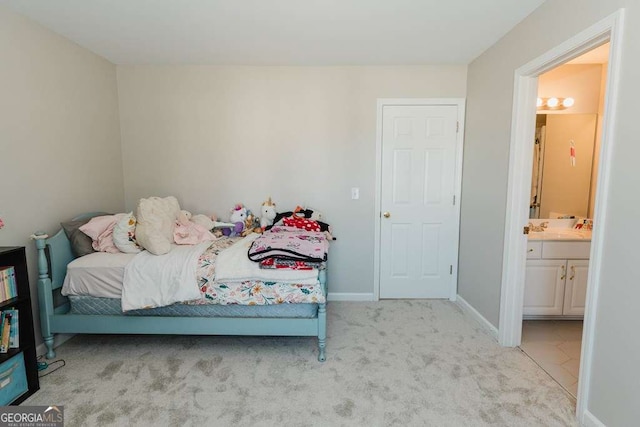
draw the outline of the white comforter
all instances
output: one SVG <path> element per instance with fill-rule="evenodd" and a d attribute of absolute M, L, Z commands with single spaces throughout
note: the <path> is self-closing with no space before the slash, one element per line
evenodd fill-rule
<path fill-rule="evenodd" d="M 313 285 L 318 282 L 318 269 L 308 270 L 262 269 L 259 267 L 259 263 L 249 260 L 248 255 L 248 251 L 255 239 L 259 237 L 259 234 L 252 233 L 220 253 L 217 258 L 216 263 L 215 282 L 237 282 L 249 280 L 255 280 L 267 282 L 270 281 L 274 282 Z"/>
<path fill-rule="evenodd" d="M 154 255 L 146 251 L 139 253 L 125 266 L 122 294 L 122 310 L 127 311 L 136 309 L 160 307 L 180 302 L 199 299 L 201 295 L 196 275 L 196 270 L 199 257 L 212 242 L 205 242 L 194 246 L 182 246 L 174 245 L 169 253 L 162 255 Z"/>

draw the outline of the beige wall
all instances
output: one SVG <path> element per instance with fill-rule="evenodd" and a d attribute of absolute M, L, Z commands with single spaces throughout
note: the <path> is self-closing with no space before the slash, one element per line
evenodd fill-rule
<path fill-rule="evenodd" d="M 466 66 L 348 67 L 118 66 L 118 80 L 123 148 L 126 203 L 128 209 L 134 208 L 138 198 L 153 195 L 176 195 L 184 208 L 193 212 L 214 213 L 225 220 L 234 203 L 243 202 L 255 212 L 268 196 L 272 196 L 279 211 L 292 209 L 300 203 L 323 211 L 338 240 L 331 246 L 330 293 L 373 293 L 373 254 L 376 124 L 376 98 L 464 97 L 466 89 Z M 351 187 L 360 187 L 360 200 L 350 200 Z"/>
<path fill-rule="evenodd" d="M 465 151 L 463 178 L 461 241 L 459 273 L 459 293 L 494 325 L 498 325 L 506 201 L 506 194 L 514 70 L 534 59 L 622 7 L 626 7 L 626 22 L 622 45 L 622 67 L 617 115 L 614 125 L 613 156 L 610 167 L 611 179 L 606 221 L 599 222 L 595 227 L 603 227 L 605 236 L 600 282 L 601 286 L 596 313 L 596 325 L 591 389 L 587 409 L 607 426 L 635 426 L 640 416 L 640 407 L 637 403 L 640 392 L 640 367 L 637 362 L 640 355 L 640 336 L 637 332 L 638 318 L 637 302 L 640 298 L 640 272 L 631 266 L 637 265 L 638 255 L 636 243 L 640 236 L 640 229 L 630 226 L 629 219 L 640 217 L 640 200 L 636 197 L 640 182 L 637 161 L 640 156 L 640 146 L 637 142 L 637 95 L 640 91 L 640 82 L 636 76 L 640 75 L 640 3 L 636 0 L 548 0 L 502 39 L 469 65 Z M 554 31 L 540 31 L 550 27 Z"/>
<path fill-rule="evenodd" d="M 36 296 L 37 269 L 34 244 L 28 238 L 37 229 L 52 233 L 59 228 L 59 222 L 81 212 L 94 210 L 117 211 L 123 208 L 123 184 L 115 66 L 75 44 L 0 6 L 0 195 L 0 216 L 6 221 L 6 227 L 0 231 L 0 246 L 26 246 L 27 250 L 32 296 Z M 39 321 L 36 313 L 36 326 L 39 331 Z"/>
<path fill-rule="evenodd" d="M 600 98 L 600 90 L 603 68 L 601 64 L 567 64 L 556 68 L 540 76 L 538 83 L 538 97 L 544 98 L 553 97 L 565 98 L 570 97 L 574 99 L 575 103 L 572 107 L 561 110 L 537 110 L 541 114 L 597 114 Z"/>

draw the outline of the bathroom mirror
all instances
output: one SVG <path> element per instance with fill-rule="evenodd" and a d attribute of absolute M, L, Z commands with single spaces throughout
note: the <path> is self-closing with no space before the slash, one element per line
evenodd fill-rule
<path fill-rule="evenodd" d="M 597 119 L 597 114 L 537 114 L 536 131 L 533 155 L 533 168 L 530 205 L 530 218 L 591 217 L 590 209 L 592 196 L 591 189 L 595 188 L 593 164 Z"/>

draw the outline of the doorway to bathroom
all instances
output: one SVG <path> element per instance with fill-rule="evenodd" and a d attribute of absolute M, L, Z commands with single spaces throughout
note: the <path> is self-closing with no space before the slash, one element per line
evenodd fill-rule
<path fill-rule="evenodd" d="M 593 215 L 601 225 L 606 223 L 608 195 L 610 191 L 609 179 L 614 142 L 613 123 L 616 115 L 621 49 L 620 42 L 625 11 L 621 9 L 516 70 L 514 82 L 513 118 L 509 158 L 509 172 L 507 194 L 507 211 L 505 227 L 500 315 L 498 337 L 502 346 L 520 346 L 522 335 L 526 267 L 528 244 L 529 216 L 531 208 L 532 158 L 537 109 L 536 104 L 539 76 L 586 53 L 608 42 L 610 49 L 606 80 L 606 91 L 602 121 L 602 140 L 598 155 L 598 167 Z M 579 378 L 577 396 L 577 416 L 581 422 L 588 416 L 586 408 L 591 386 L 591 368 L 593 361 L 593 342 L 601 274 L 604 236 L 602 227 L 595 226 L 588 252 L 589 265 L 586 269 L 586 297 L 579 368 Z M 568 259 L 568 254 L 562 252 L 563 244 L 547 246 L 546 256 Z M 573 266 L 577 275 L 579 270 L 576 265 L 564 264 L 564 271 Z M 563 276 L 561 267 L 558 275 Z"/>
<path fill-rule="evenodd" d="M 522 339 L 520 347 L 528 356 L 575 398 L 577 394 L 582 340 L 584 310 L 586 302 L 591 238 L 593 225 L 599 223 L 593 216 L 601 138 L 601 126 L 603 114 L 609 53 L 609 42 L 539 76 L 535 133 L 533 137 L 531 192 L 524 293 Z"/>

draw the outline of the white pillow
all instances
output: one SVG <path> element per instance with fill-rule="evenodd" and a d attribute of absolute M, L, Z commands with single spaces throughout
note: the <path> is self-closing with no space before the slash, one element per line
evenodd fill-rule
<path fill-rule="evenodd" d="M 180 207 L 176 197 L 170 196 L 165 198 L 156 197 L 144 198 L 139 200 L 136 212 L 137 225 L 136 226 L 136 237 L 137 243 L 150 252 L 156 255 L 160 255 L 168 253 L 171 248 L 171 243 L 174 243 L 173 232 Z"/>
<path fill-rule="evenodd" d="M 137 253 L 141 251 L 135 239 L 136 219 L 133 215 L 133 211 L 127 214 L 116 223 L 113 230 L 113 240 L 116 247 L 123 253 Z"/>

